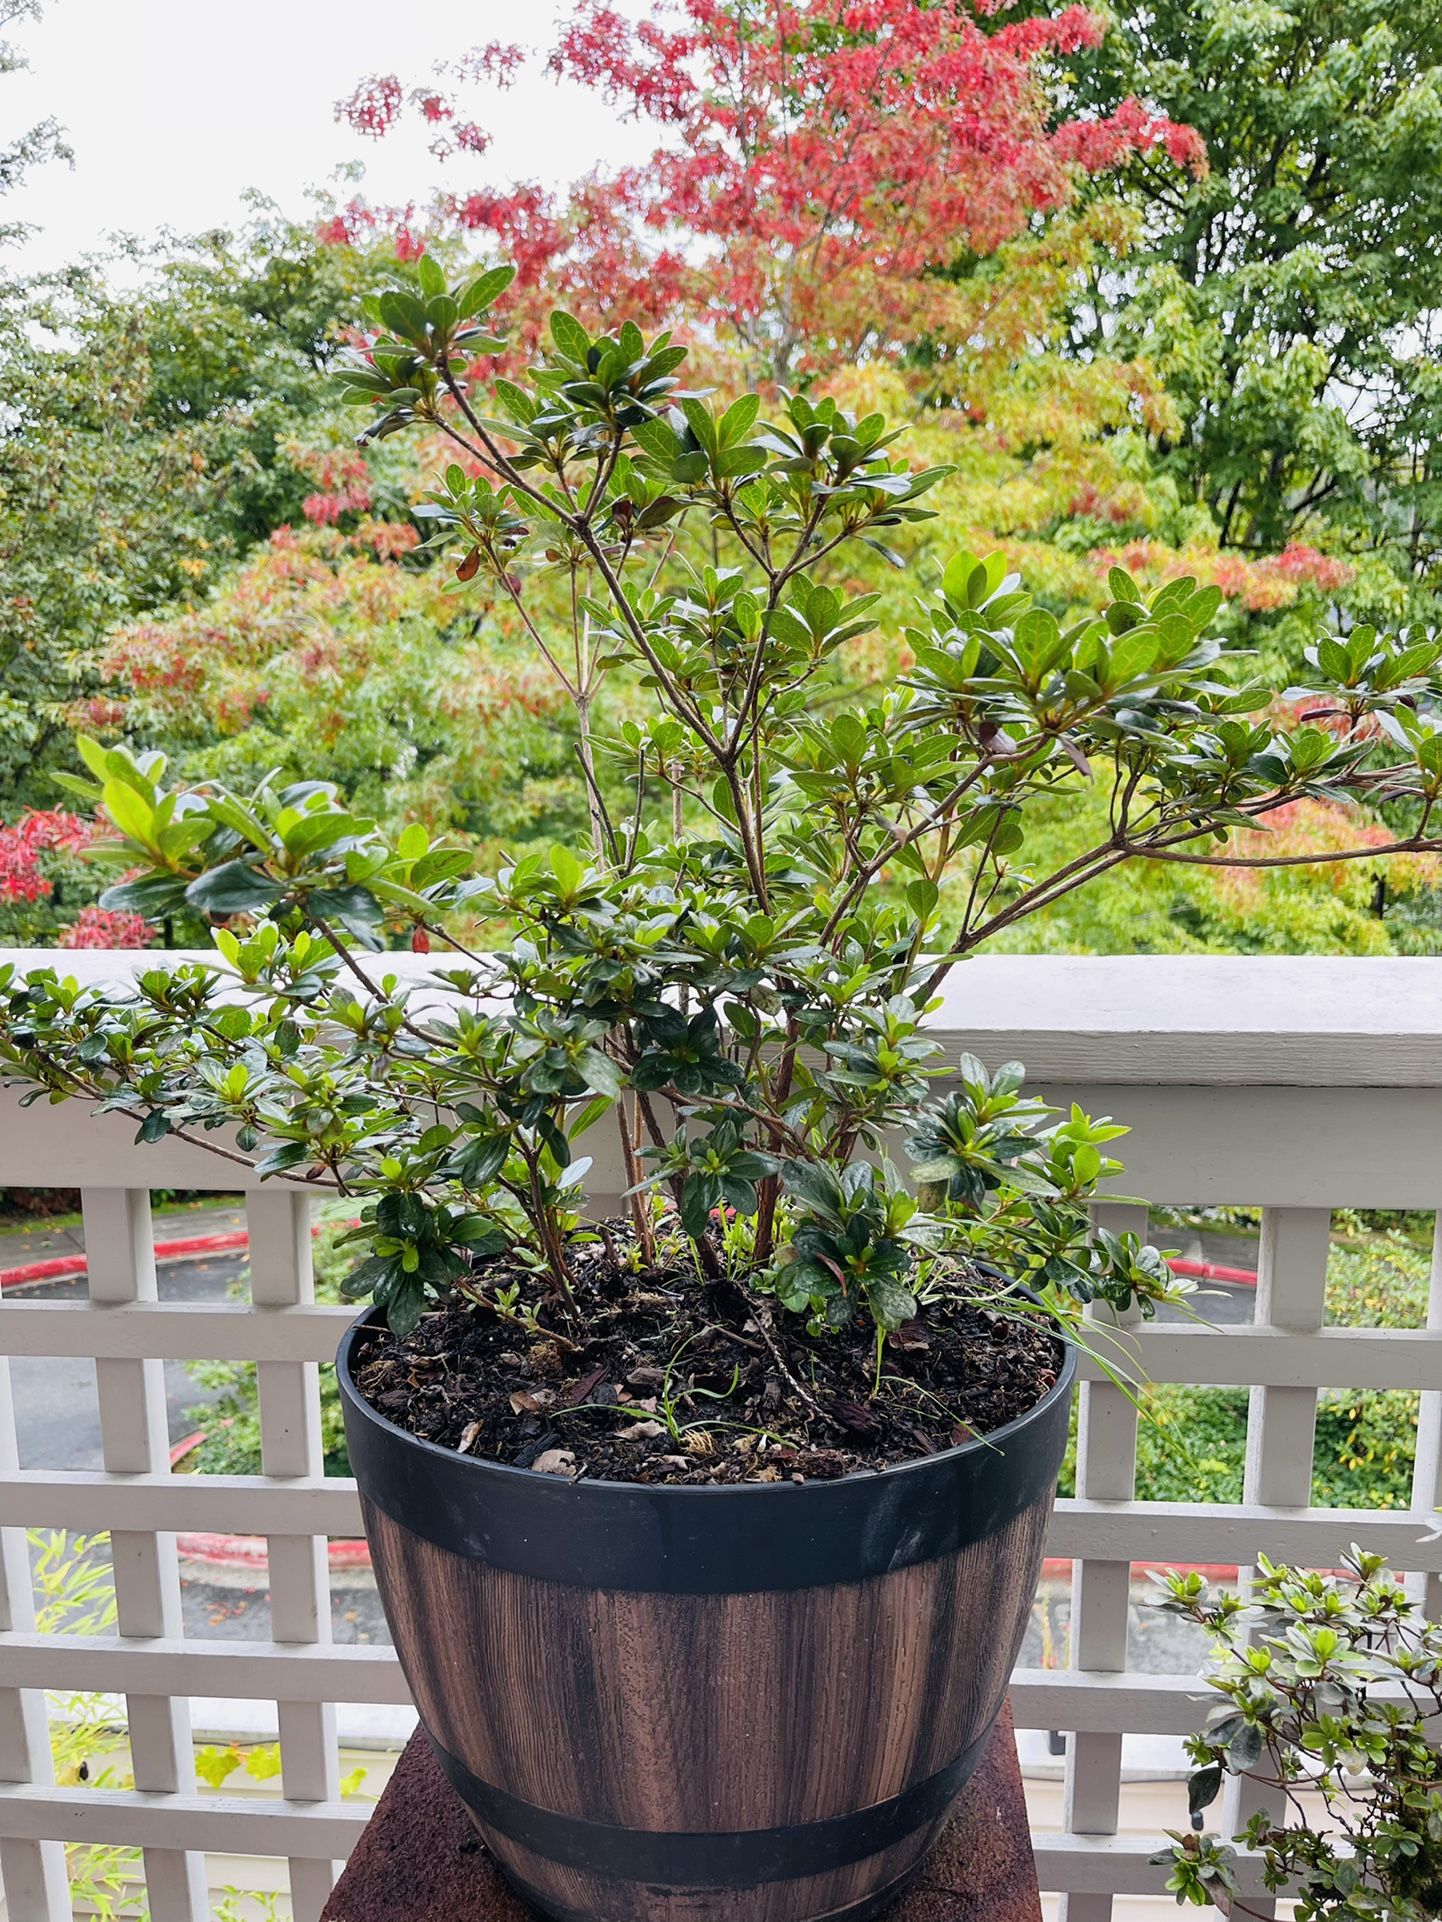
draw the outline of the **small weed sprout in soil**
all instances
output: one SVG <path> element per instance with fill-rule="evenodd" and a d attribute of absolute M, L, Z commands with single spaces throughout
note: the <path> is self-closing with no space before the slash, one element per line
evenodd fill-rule
<path fill-rule="evenodd" d="M 367 305 L 373 335 L 348 374 L 349 398 L 376 412 L 368 437 L 418 429 L 454 452 L 437 496 L 417 510 L 479 617 L 523 631 L 574 707 L 589 838 L 485 872 L 416 823 L 389 835 L 316 781 L 171 785 L 162 757 L 81 741 L 90 776 L 66 781 L 114 827 L 107 854 L 129 873 L 104 902 L 154 919 L 186 907 L 215 923 L 215 961 L 144 970 L 125 993 L 84 987 L 52 970 L 0 978 L 0 1061 L 37 1098 L 85 1098 L 131 1118 L 143 1140 L 194 1139 L 270 1178 L 349 1197 L 360 1219 L 352 1293 L 372 1296 L 388 1320 L 361 1360 L 363 1392 L 413 1431 L 489 1459 L 642 1479 L 776 1478 L 881 1466 L 990 1430 L 1036 1402 L 1090 1301 L 1150 1308 L 1177 1289 L 1161 1256 L 1129 1236 L 1087 1235 L 1088 1202 L 1120 1169 L 1108 1150 L 1122 1128 L 1027 1096 L 1020 1066 L 947 1061 L 927 1022 L 955 965 L 1019 920 L 1130 859 L 1226 862 L 1228 836 L 1304 796 L 1386 806 L 1395 849 L 1438 849 L 1440 639 L 1320 636 L 1295 723 L 1212 630 L 1219 594 L 1178 579 L 1148 598 L 1118 569 L 1105 615 L 1064 622 L 1029 596 L 1000 559 L 958 555 L 918 580 L 907 670 L 883 690 L 847 690 L 844 651 L 877 617 L 848 562 L 861 545 L 895 560 L 945 471 L 910 467 L 887 423 L 802 394 L 715 401 L 684 386 L 686 351 L 629 323 L 599 338 L 564 312 L 525 379 L 475 378 L 500 346 L 490 315 L 512 275 L 500 266 L 453 288 L 426 255 L 411 279 Z M 1052 872 L 1027 866 L 1028 811 L 1078 783 L 1101 783 L 1110 800 L 1103 838 Z M 403 979 L 364 952 L 403 939 L 435 959 L 429 980 Z M 588 1189 L 592 1144 L 605 1129 L 622 1173 Z M 913 1161 L 909 1176 L 887 1153 L 898 1136 Z"/>
<path fill-rule="evenodd" d="M 1190 1806 L 1195 1819 L 1216 1799 L 1226 1774 L 1244 1775 L 1267 1791 L 1268 1803 L 1235 1839 L 1260 1852 L 1263 1886 L 1293 1899 L 1301 1922 L 1333 1922 L 1370 1917 L 1387 1922 L 1426 1922 L 1442 1913 L 1442 1627 L 1428 1620 L 1379 1557 L 1352 1549 L 1341 1577 L 1260 1563 L 1249 1606 L 1233 1593 L 1213 1593 L 1198 1573 L 1166 1575 L 1162 1606 L 1205 1627 L 1217 1641 L 1209 1681 L 1221 1696 L 1206 1731 L 1190 1738 Z M 1172 1869 L 1168 1884 L 1180 1905 L 1212 1906 L 1236 1918 L 1263 1913 L 1238 1894 L 1237 1852 L 1212 1833 L 1172 1834 L 1172 1847 L 1154 1859 Z"/>

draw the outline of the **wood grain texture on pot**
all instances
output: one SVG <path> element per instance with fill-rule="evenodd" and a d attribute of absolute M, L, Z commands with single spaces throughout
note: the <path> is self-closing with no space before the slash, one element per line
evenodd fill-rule
<path fill-rule="evenodd" d="M 516 1882 L 554 1912 L 666 1922 L 791 1922 L 857 1907 L 906 1876 L 933 1842 L 1000 1707 L 1028 1613 L 1050 1502 L 1035 1501 L 998 1529 L 958 1551 L 853 1583 L 733 1594 L 597 1590 L 544 1581 L 448 1552 L 366 1502 L 366 1527 L 395 1639 L 423 1720 L 495 1857 Z M 729 1889 L 729 1836 L 754 1865 Z"/>

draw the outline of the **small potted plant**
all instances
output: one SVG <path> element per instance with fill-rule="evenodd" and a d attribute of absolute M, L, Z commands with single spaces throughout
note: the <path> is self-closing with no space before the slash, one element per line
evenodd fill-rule
<path fill-rule="evenodd" d="M 1265 1790 L 1267 1802 L 1233 1840 L 1258 1853 L 1263 1888 L 1291 1899 L 1302 1922 L 1343 1922 L 1370 1916 L 1380 1922 L 1428 1922 L 1442 1913 L 1442 1626 L 1429 1620 L 1380 1557 L 1353 1548 L 1340 1576 L 1278 1567 L 1261 1558 L 1249 1605 L 1234 1593 L 1214 1593 L 1198 1573 L 1167 1575 L 1163 1606 L 1201 1625 L 1216 1641 L 1209 1681 L 1220 1697 L 1204 1731 L 1189 1738 L 1191 1813 L 1198 1822 L 1229 1774 L 1247 1778 Z M 1156 1863 L 1167 1866 L 1178 1904 L 1210 1905 L 1236 1918 L 1262 1913 L 1239 1894 L 1238 1854 L 1213 1833 L 1175 1833 Z"/>
<path fill-rule="evenodd" d="M 1314 720 L 1274 725 L 1271 698 L 1212 632 L 1219 594 L 1179 579 L 1148 599 L 1118 570 L 1105 614 L 1065 623 L 1032 599 L 999 559 L 957 555 L 919 589 L 906 674 L 867 695 L 847 690 L 841 653 L 877 616 L 849 563 L 924 517 L 940 471 L 910 468 L 885 422 L 803 394 L 715 403 L 683 386 L 684 350 L 628 324 L 599 337 L 562 312 L 527 379 L 471 383 L 508 270 L 452 287 L 424 256 L 412 281 L 370 304 L 373 337 L 349 378 L 378 435 L 420 426 L 456 453 L 426 517 L 457 578 L 524 631 L 573 703 L 585 840 L 477 873 L 473 855 L 412 825 L 392 837 L 315 782 L 170 785 L 161 757 L 81 743 L 93 780 L 71 782 L 111 820 L 125 878 L 105 900 L 155 916 L 188 907 L 217 923 L 215 961 L 143 971 L 128 994 L 81 988 L 50 970 L 4 976 L 0 1052 L 33 1098 L 88 1098 L 158 1137 L 197 1139 L 275 1179 L 349 1195 L 360 1218 L 352 1291 L 373 1301 L 338 1358 L 350 1447 L 390 1626 L 431 1740 L 506 1875 L 547 1912 L 590 1919 L 861 1916 L 898 1891 L 936 1838 L 998 1712 L 1035 1588 L 1086 1303 L 1152 1306 L 1178 1287 L 1157 1251 L 1086 1226 L 1120 1126 L 1028 1097 L 1020 1067 L 947 1059 L 927 1025 L 949 972 L 987 940 L 1128 859 L 1225 860 L 1228 835 L 1307 795 L 1387 800 L 1419 849 L 1442 786 L 1437 644 L 1357 633 L 1316 648 Z M 1037 803 L 1097 780 L 1112 796 L 1103 839 L 1053 872 L 1026 865 L 1027 816 Z M 363 952 L 403 938 L 435 957 L 430 979 L 402 978 Z"/>

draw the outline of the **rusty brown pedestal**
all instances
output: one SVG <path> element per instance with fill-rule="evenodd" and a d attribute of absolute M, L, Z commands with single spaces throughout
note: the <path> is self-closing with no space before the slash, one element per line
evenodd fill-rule
<path fill-rule="evenodd" d="M 442 1776 L 423 1733 L 418 1731 L 408 1746 L 324 1912 L 323 1922 L 534 1922 L 535 1913 L 509 1889 L 489 1859 L 462 1804 Z M 1041 1913 L 1025 1803 L 1008 1707 L 995 1728 L 988 1750 L 965 1789 L 957 1812 L 917 1883 L 886 1913 L 885 1922 L 1040 1922 Z"/>

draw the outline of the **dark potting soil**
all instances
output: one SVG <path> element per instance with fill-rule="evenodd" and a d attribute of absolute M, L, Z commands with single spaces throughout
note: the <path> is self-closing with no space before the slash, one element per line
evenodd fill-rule
<path fill-rule="evenodd" d="M 824 1479 L 897 1465 L 981 1436 L 1024 1414 L 1055 1384 L 1062 1360 L 1060 1341 L 1028 1309 L 935 1303 L 887 1340 L 877 1389 L 875 1333 L 861 1323 L 840 1335 L 812 1338 L 797 1318 L 730 1282 L 703 1283 L 687 1268 L 632 1274 L 598 1243 L 575 1248 L 576 1294 L 584 1321 L 572 1329 L 551 1309 L 531 1328 L 463 1295 L 424 1317 L 405 1339 L 379 1328 L 360 1354 L 355 1374 L 361 1392 L 380 1413 L 419 1438 L 481 1458 L 574 1478 L 691 1485 Z M 478 1278 L 489 1289 L 506 1276 L 493 1266 Z"/>

